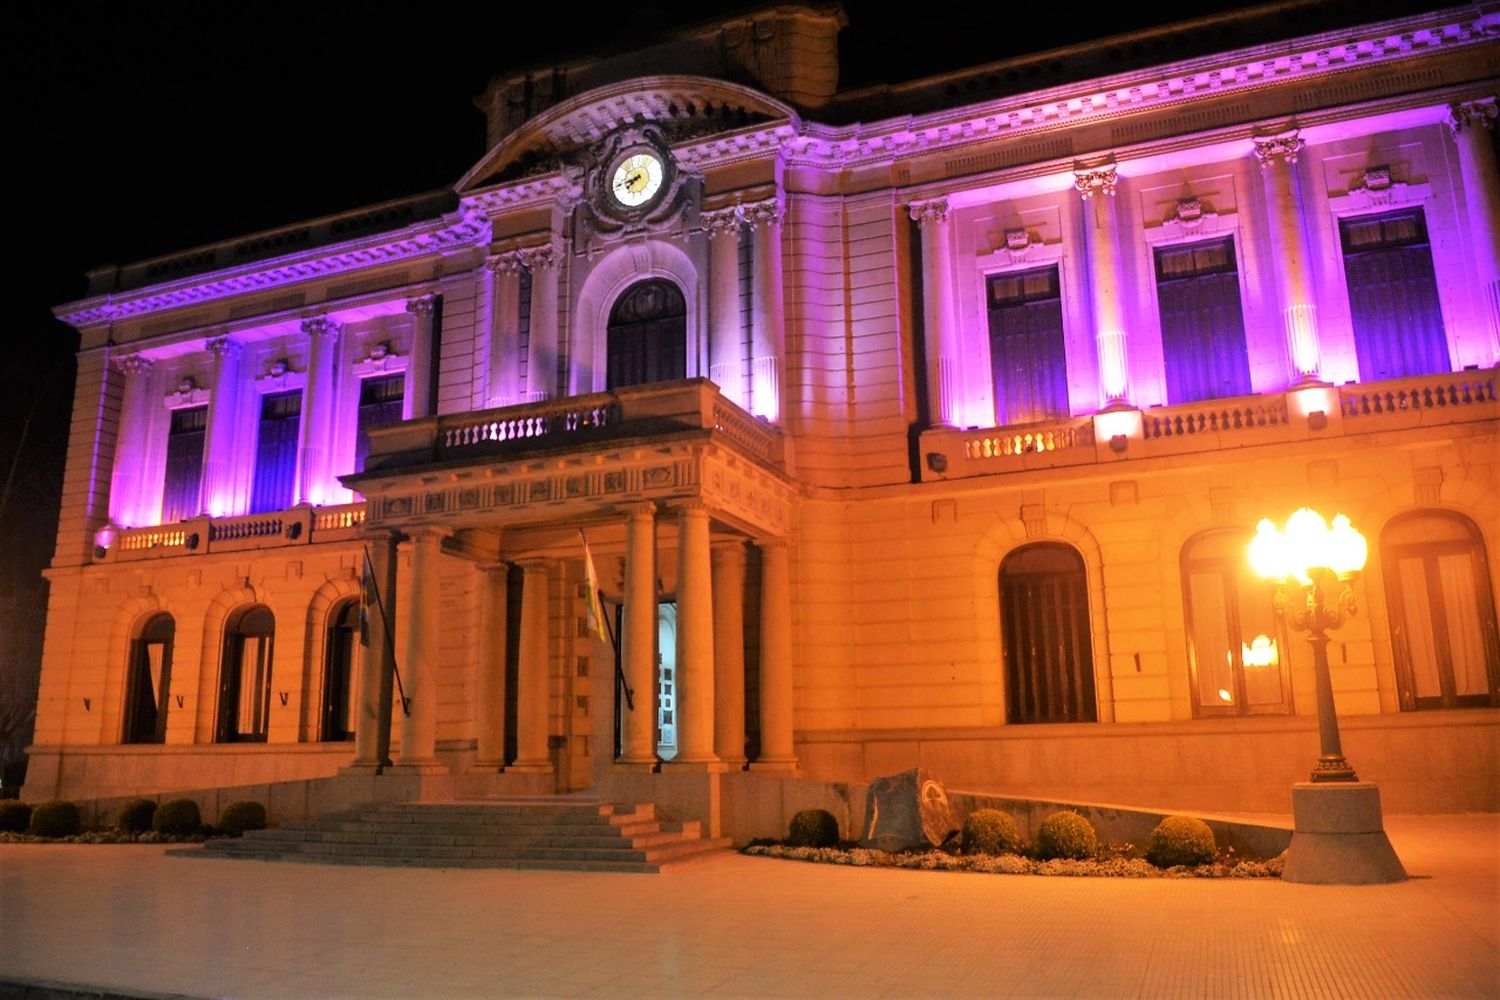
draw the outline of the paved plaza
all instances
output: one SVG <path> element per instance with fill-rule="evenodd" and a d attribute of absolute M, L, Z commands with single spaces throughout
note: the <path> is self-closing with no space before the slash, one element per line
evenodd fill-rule
<path fill-rule="evenodd" d="M 722 854 L 656 875 L 388 869 L 169 858 L 156 846 L 0 845 L 0 982 L 0 997 L 24 992 L 17 984 L 64 983 L 129 995 L 266 997 L 675 996 L 941 997 L 1500 996 L 1500 816 L 1388 817 L 1390 837 L 1414 878 L 1402 885 L 1321 888 L 1264 881 L 1070 879 L 841 868 Z"/>

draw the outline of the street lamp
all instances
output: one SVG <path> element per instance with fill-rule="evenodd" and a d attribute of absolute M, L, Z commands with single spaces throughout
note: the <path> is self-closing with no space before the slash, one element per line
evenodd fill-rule
<path fill-rule="evenodd" d="M 1340 628 L 1357 611 L 1350 583 L 1365 566 L 1369 545 L 1344 514 L 1336 515 L 1331 525 L 1316 511 L 1303 507 L 1291 516 L 1283 532 L 1268 519 L 1260 520 L 1248 554 L 1255 573 L 1276 584 L 1275 608 L 1287 617 L 1294 630 L 1304 632 L 1313 651 L 1321 756 L 1309 779 L 1314 782 L 1357 781 L 1358 777 L 1343 755 L 1327 657 L 1328 631 Z M 1294 581 L 1302 593 L 1289 596 L 1288 587 Z"/>
<path fill-rule="evenodd" d="M 1275 605 L 1297 631 L 1304 632 L 1313 651 L 1321 754 L 1308 782 L 1292 785 L 1294 831 L 1281 877 L 1287 882 L 1348 884 L 1396 882 L 1408 877 L 1384 832 L 1378 788 L 1373 782 L 1362 782 L 1343 756 L 1327 657 L 1328 631 L 1340 628 L 1356 611 L 1351 583 L 1366 565 L 1369 544 L 1344 515 L 1336 515 L 1331 525 L 1317 512 L 1303 507 L 1290 516 L 1283 531 L 1266 518 L 1259 523 L 1248 553 L 1253 571 L 1276 586 Z"/>

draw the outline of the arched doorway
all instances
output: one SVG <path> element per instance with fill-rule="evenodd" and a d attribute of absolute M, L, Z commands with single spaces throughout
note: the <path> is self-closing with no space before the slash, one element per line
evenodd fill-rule
<path fill-rule="evenodd" d="M 357 691 L 355 679 L 357 641 L 360 629 L 358 600 L 351 598 L 338 605 L 330 616 L 325 651 L 320 730 L 320 740 L 325 741 L 340 741 L 352 739 L 357 712 L 355 706 Z"/>
<path fill-rule="evenodd" d="M 1073 548 L 1059 543 L 1035 543 L 1018 549 L 1003 560 L 999 572 L 1001 628 L 1009 723 L 1097 722 L 1086 574 L 1082 558 Z"/>
<path fill-rule="evenodd" d="M 132 744 L 164 742 L 170 683 L 172 652 L 175 633 L 175 621 L 171 615 L 162 613 L 147 620 L 131 644 L 126 693 L 122 742 Z"/>
<path fill-rule="evenodd" d="M 677 284 L 665 279 L 651 279 L 633 284 L 621 294 L 611 310 L 607 330 L 607 389 L 614 389 L 676 380 L 686 378 L 686 302 Z"/>
<path fill-rule="evenodd" d="M 275 622 L 272 612 L 263 605 L 255 605 L 232 617 L 227 629 L 221 678 L 218 727 L 218 742 L 266 741 L 270 706 Z"/>

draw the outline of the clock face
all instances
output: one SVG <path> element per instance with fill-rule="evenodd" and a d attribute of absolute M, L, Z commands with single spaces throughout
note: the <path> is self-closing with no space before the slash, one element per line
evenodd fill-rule
<path fill-rule="evenodd" d="M 610 179 L 610 190 L 613 198 L 621 205 L 628 208 L 634 208 L 642 205 L 654 198 L 661 189 L 664 178 L 664 168 L 661 160 L 651 152 L 641 151 L 629 154 L 617 163 Z"/>

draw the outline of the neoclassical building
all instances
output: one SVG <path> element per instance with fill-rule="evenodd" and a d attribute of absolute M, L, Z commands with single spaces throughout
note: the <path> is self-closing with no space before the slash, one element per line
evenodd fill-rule
<path fill-rule="evenodd" d="M 499 76 L 481 97 L 490 149 L 451 189 L 92 274 L 90 296 L 56 310 L 83 338 L 27 797 L 85 797 L 348 778 L 427 797 L 580 790 L 644 799 L 742 835 L 848 784 L 921 764 L 954 787 L 1183 808 L 1282 810 L 1316 754 L 1312 658 L 1243 557 L 1255 522 L 1305 506 L 1347 514 L 1371 541 L 1354 616 L 1329 646 L 1349 756 L 1396 812 L 1500 808 L 1500 643 L 1496 630 L 1500 198 L 1495 136 L 1500 10 L 1474 4 L 1299 37 L 1263 8 L 879 89 L 837 89 L 837 6 L 782 7 L 687 31 L 648 53 Z M 1246 40 L 1231 52 L 1204 49 L 1217 36 Z"/>

